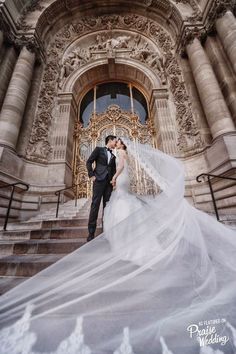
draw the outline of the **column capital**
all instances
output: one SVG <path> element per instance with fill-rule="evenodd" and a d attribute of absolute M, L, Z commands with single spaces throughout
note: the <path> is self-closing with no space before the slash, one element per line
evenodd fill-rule
<path fill-rule="evenodd" d="M 224 16 L 227 11 L 232 11 L 234 14 L 236 10 L 236 1 L 234 0 L 215 0 L 212 4 L 211 8 L 208 13 L 208 19 L 212 21 L 214 21 L 219 18 Z"/>
<path fill-rule="evenodd" d="M 9 44 L 14 46 L 19 51 L 24 46 L 26 46 L 28 50 L 36 54 L 37 62 L 46 61 L 46 58 L 44 46 L 39 37 L 38 37 L 36 32 L 32 33 L 33 28 L 31 26 L 27 26 L 23 23 L 15 23 L 8 18 L 5 12 L 5 7 L 0 5 L 0 29 L 3 33 L 4 41 Z"/>
<path fill-rule="evenodd" d="M 164 99 L 162 98 L 168 99 L 169 95 L 169 92 L 167 88 L 154 88 L 151 93 L 151 96 L 150 101 L 157 99 Z"/>
<path fill-rule="evenodd" d="M 179 52 L 181 56 L 185 57 L 187 56 L 186 51 L 186 46 L 190 44 L 194 41 L 195 38 L 199 39 L 199 41 L 203 44 L 205 41 L 207 37 L 207 33 L 205 28 L 202 26 L 187 25 L 185 26 L 184 26 L 181 34 L 178 39 L 177 52 Z"/>
<path fill-rule="evenodd" d="M 26 47 L 30 52 L 35 54 L 37 62 L 40 63 L 45 59 L 44 51 L 43 51 L 42 47 L 39 42 L 35 36 L 31 36 L 23 35 L 21 36 L 15 37 L 12 43 L 19 51 L 24 47 Z"/>
<path fill-rule="evenodd" d="M 216 20 L 224 16 L 227 11 L 231 11 L 232 13 L 236 14 L 236 0 L 215 0 L 214 2 L 213 0 L 211 7 L 208 12 L 207 17 L 207 22 L 206 26 L 207 32 L 215 32 L 215 24 Z"/>
<path fill-rule="evenodd" d="M 58 95 L 57 102 L 58 106 L 60 105 L 64 105 L 69 104 L 74 110 L 77 115 L 78 107 L 78 105 L 76 101 L 76 99 L 73 93 L 72 92 L 68 92 L 66 93 L 59 93 Z"/>

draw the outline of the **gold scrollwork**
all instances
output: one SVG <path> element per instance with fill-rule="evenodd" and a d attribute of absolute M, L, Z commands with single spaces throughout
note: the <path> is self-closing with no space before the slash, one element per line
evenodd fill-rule
<path fill-rule="evenodd" d="M 76 122 L 74 132 L 74 146 L 73 169 L 73 184 L 78 185 L 77 192 L 77 198 L 85 197 L 87 198 L 91 197 L 92 191 L 92 185 L 88 178 L 86 167 L 86 161 L 93 149 L 97 146 L 103 146 L 105 138 L 108 134 L 114 134 L 117 136 L 126 137 L 130 139 L 153 145 L 155 144 L 155 131 L 154 124 L 150 118 L 147 120 L 146 124 L 141 124 L 138 114 L 124 111 L 117 105 L 110 105 L 105 112 L 98 114 L 92 114 L 88 127 L 84 127 L 80 122 Z"/>

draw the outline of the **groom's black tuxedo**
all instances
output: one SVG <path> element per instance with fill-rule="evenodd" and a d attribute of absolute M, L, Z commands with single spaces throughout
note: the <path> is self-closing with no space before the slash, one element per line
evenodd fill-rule
<path fill-rule="evenodd" d="M 90 156 L 87 161 L 87 168 L 89 177 L 95 176 L 97 181 L 100 181 L 105 179 L 107 175 L 110 181 L 116 172 L 116 169 L 115 156 L 111 151 L 111 157 L 109 163 L 108 162 L 108 155 L 106 147 L 96 147 Z M 92 165 L 94 161 L 96 162 L 96 166 L 94 170 L 93 171 Z"/>
<path fill-rule="evenodd" d="M 93 193 L 91 206 L 88 225 L 89 236 L 93 237 L 95 233 L 96 229 L 98 213 L 101 201 L 103 197 L 103 209 L 109 200 L 113 188 L 110 182 L 111 182 L 112 178 L 116 172 L 116 167 L 115 156 L 111 151 L 111 157 L 108 163 L 108 157 L 109 155 L 106 147 L 96 147 L 88 159 L 86 164 L 88 172 L 89 177 L 95 176 L 96 178 L 93 184 Z M 96 166 L 93 170 L 92 166 L 95 161 Z"/>

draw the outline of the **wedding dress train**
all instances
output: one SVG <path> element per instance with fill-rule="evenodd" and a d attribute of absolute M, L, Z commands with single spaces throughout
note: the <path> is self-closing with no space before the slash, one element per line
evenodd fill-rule
<path fill-rule="evenodd" d="M 117 180 L 117 188 L 113 193 L 104 213 L 104 231 L 100 236 L 0 297 L 0 342 L 1 354 L 35 353 L 54 354 L 197 354 L 236 354 L 236 232 L 218 222 L 213 218 L 192 207 L 184 198 L 184 175 L 182 165 L 176 160 L 148 146 L 127 141 L 130 159 L 137 162 L 137 166 L 148 175 L 147 187 L 157 192 L 138 195 L 129 192 L 129 172 L 128 163 Z"/>

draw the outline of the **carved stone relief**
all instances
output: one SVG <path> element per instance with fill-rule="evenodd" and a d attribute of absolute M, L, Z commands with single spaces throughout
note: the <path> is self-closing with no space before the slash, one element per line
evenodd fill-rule
<path fill-rule="evenodd" d="M 230 11 L 236 12 L 236 0 L 215 0 L 213 5 L 208 14 L 208 22 L 206 28 L 206 29 L 208 33 L 215 32 L 215 23 L 216 19 L 221 17 L 224 16 L 224 15 L 227 10 L 232 10 Z"/>
<path fill-rule="evenodd" d="M 207 34 L 206 28 L 201 26 L 192 26 L 190 25 L 185 27 L 182 33 L 183 34 L 179 36 L 178 41 L 178 50 L 181 56 L 184 57 L 186 56 L 186 47 L 187 45 L 192 43 L 194 39 L 194 38 L 198 38 L 202 43 L 206 40 Z"/>
<path fill-rule="evenodd" d="M 32 25 L 29 25 L 27 22 L 25 16 L 26 18 L 27 13 L 36 11 L 40 11 L 41 12 L 44 8 L 45 7 L 40 4 L 40 0 L 31 0 L 25 7 L 22 11 L 18 21 L 17 22 L 17 26 L 22 30 L 26 31 L 32 29 Z"/>
<path fill-rule="evenodd" d="M 203 20 L 202 19 L 202 13 L 198 4 L 196 0 L 175 0 L 176 5 L 177 4 L 182 3 L 188 5 L 190 5 L 192 7 L 193 11 L 192 15 L 187 17 L 186 20 L 192 23 Z"/>
<path fill-rule="evenodd" d="M 149 41 L 144 37 L 139 34 L 135 34 L 127 31 L 112 30 L 112 38 L 109 31 L 102 31 L 98 34 L 94 34 L 87 36 L 79 41 L 74 49 L 66 51 L 65 55 L 63 56 L 58 84 L 60 89 L 62 86 L 64 81 L 71 73 L 87 63 L 103 57 L 106 58 L 109 56 L 117 57 L 128 57 L 140 61 L 156 71 L 158 76 L 161 78 L 162 84 L 166 84 L 167 80 L 164 64 L 164 58 L 151 41 Z"/>
<path fill-rule="evenodd" d="M 35 119 L 31 135 L 27 152 L 27 157 L 32 160 L 43 162 L 47 162 L 50 157 L 50 137 L 49 132 L 52 119 L 52 114 L 53 100 L 61 86 L 61 81 L 65 79 L 77 68 L 95 60 L 103 55 L 110 55 L 111 53 L 125 57 L 131 58 L 147 65 L 160 76 L 163 83 L 168 83 L 173 96 L 176 107 L 179 139 L 179 150 L 186 152 L 193 152 L 202 147 L 201 137 L 191 110 L 191 104 L 183 81 L 183 77 L 177 60 L 174 51 L 174 45 L 168 33 L 153 21 L 138 15 L 129 14 L 124 16 L 116 15 L 108 15 L 97 17 L 88 17 L 67 25 L 57 33 L 48 50 L 48 61 L 45 69 L 38 106 L 38 110 Z M 83 46 L 82 37 L 93 33 L 93 41 L 86 47 Z M 71 52 L 67 53 L 67 49 L 71 43 L 75 42 L 81 37 L 81 46 L 75 47 Z M 35 154 L 35 150 L 40 153 Z"/>

